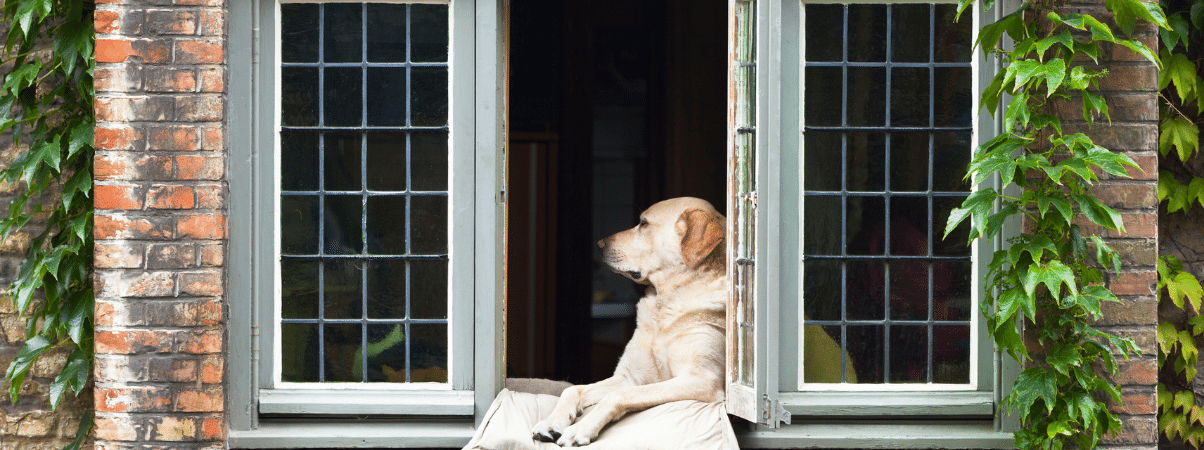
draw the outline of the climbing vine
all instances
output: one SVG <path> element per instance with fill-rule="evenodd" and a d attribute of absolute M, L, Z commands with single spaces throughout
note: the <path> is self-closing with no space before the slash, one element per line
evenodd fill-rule
<path fill-rule="evenodd" d="M 49 405 L 56 410 L 68 389 L 78 396 L 90 378 L 93 346 L 92 235 L 92 193 L 94 29 L 92 19 L 93 2 L 85 0 L 5 0 L 2 19 L 8 24 L 4 50 L 7 73 L 0 88 L 0 132 L 10 131 L 15 148 L 22 149 L 9 166 L 0 172 L 0 182 L 21 186 L 0 222 L 0 242 L 23 233 L 31 234 L 30 245 L 13 283 L 7 288 L 18 311 L 26 317 L 26 342 L 4 372 L 11 399 L 15 402 L 32 364 L 48 350 L 60 347 L 70 351 L 65 364 L 49 387 Z M 77 449 L 85 439 L 92 422 L 90 411 L 82 418 L 74 441 L 66 448 Z M 44 228 L 35 225 L 44 220 Z"/>
<path fill-rule="evenodd" d="M 1195 173 L 1190 163 L 1199 153 L 1200 100 L 1204 83 L 1199 77 L 1200 47 L 1204 42 L 1204 0 L 1175 0 L 1164 2 L 1169 26 L 1161 32 L 1163 69 L 1159 77 L 1161 98 L 1159 151 L 1161 155 L 1158 191 L 1159 203 L 1165 202 L 1166 214 L 1188 214 L 1195 205 L 1204 206 L 1204 174 Z M 1158 386 L 1159 428 L 1167 439 L 1189 444 L 1198 449 L 1204 446 L 1204 408 L 1197 404 L 1191 385 L 1196 375 L 1199 352 L 1196 341 L 1204 332 L 1204 316 L 1199 315 L 1204 294 L 1199 281 L 1190 271 L 1184 270 L 1183 263 L 1172 255 L 1163 255 L 1158 262 L 1158 290 L 1161 307 L 1182 310 L 1189 316 L 1183 324 L 1170 321 L 1160 323 L 1157 332 L 1159 351 L 1160 382 Z"/>
<path fill-rule="evenodd" d="M 1130 157 L 1101 147 L 1085 133 L 1064 131 L 1061 117 L 1052 112 L 1056 105 L 1081 105 L 1082 118 L 1088 125 L 1111 118 L 1107 104 L 1098 87 L 1107 70 L 1091 68 L 1082 61 L 1098 62 L 1102 45 L 1121 46 L 1158 64 L 1158 55 L 1132 36 L 1139 18 L 1165 28 L 1169 27 L 1159 5 L 1135 0 L 1108 0 L 1106 4 L 1121 34 L 1091 15 L 1060 12 L 1056 1 L 1025 2 L 1020 8 L 981 30 L 976 45 L 989 57 L 999 58 L 1004 66 L 982 93 L 982 105 L 994 114 L 1002 104 L 1003 131 L 977 149 L 967 176 L 976 186 L 998 176 L 1001 188 L 988 187 L 974 192 L 949 217 L 945 235 L 969 218 L 971 225 L 969 239 L 998 239 L 1006 221 L 1024 219 L 1027 233 L 1007 240 L 1006 248 L 994 253 L 985 278 L 987 292 L 980 307 L 996 345 L 1025 366 L 1005 400 L 1005 407 L 1019 415 L 1023 427 L 1015 432 L 1015 445 L 1023 449 L 1094 448 L 1104 435 L 1120 431 L 1120 422 L 1104 401 L 1122 403 L 1121 391 L 1099 371 L 1116 376 L 1117 368 L 1114 352 L 1127 358 L 1140 353 L 1133 340 L 1116 336 L 1091 326 L 1101 315 L 1101 303 L 1119 301 L 1107 287 L 1107 280 L 1120 272 L 1120 257 L 1095 231 L 1125 229 L 1119 213 L 1093 197 L 1090 191 L 1101 173 L 1128 178 L 1128 168 L 1139 169 Z M 964 11 L 973 0 L 962 0 L 958 8 Z"/>

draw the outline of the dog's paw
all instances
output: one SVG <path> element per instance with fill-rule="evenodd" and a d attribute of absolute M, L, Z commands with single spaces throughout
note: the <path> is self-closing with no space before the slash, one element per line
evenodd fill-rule
<path fill-rule="evenodd" d="M 560 438 L 562 434 L 560 430 L 564 428 L 555 426 L 549 419 L 545 419 L 535 425 L 532 430 L 532 436 L 533 440 L 541 442 L 555 442 Z"/>
<path fill-rule="evenodd" d="M 561 436 L 557 439 L 556 443 L 562 447 L 576 447 L 588 445 L 598 432 L 588 430 L 582 424 L 578 423 L 565 428 Z"/>

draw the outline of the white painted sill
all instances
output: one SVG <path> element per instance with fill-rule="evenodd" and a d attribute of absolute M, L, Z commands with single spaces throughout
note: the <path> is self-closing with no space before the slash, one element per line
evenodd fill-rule
<path fill-rule="evenodd" d="M 331 391 L 298 389 L 262 389 L 259 395 L 259 413 L 264 414 L 301 415 L 312 414 L 347 415 L 410 415 L 433 416 L 472 416 L 474 412 L 474 391 L 424 391 L 384 390 Z"/>

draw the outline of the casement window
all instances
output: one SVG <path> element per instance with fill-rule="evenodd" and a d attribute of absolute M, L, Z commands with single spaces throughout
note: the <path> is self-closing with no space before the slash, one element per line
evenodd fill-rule
<path fill-rule="evenodd" d="M 998 124 L 977 107 L 979 85 L 996 69 L 972 48 L 974 33 L 991 16 L 972 7 L 954 24 L 957 3 L 854 2 L 734 0 L 729 9 L 729 252 L 733 291 L 729 304 L 728 407 L 731 413 L 768 427 L 741 436 L 749 446 L 807 445 L 837 447 L 876 445 L 902 436 L 930 446 L 987 447 L 1012 444 L 998 413 L 1016 368 L 988 343 L 977 309 L 982 288 L 979 274 L 993 249 L 984 244 L 967 245 L 963 229 L 942 240 L 947 215 L 974 189 L 963 178 L 975 144 L 992 138 Z M 946 421 L 910 428 L 899 420 L 960 419 L 956 427 Z"/>
<path fill-rule="evenodd" d="M 231 445 L 237 447 L 361 445 L 397 445 L 409 437 L 427 445 L 459 446 L 471 435 L 474 415 L 482 413 L 500 386 L 499 346 L 489 335 L 500 332 L 500 269 L 489 263 L 501 256 L 497 241 L 478 239 L 496 232 L 500 215 L 500 129 L 499 56 L 498 5 L 491 1 L 256 1 L 233 14 L 248 26 L 232 27 L 231 42 L 252 42 L 248 51 L 232 53 L 231 90 L 231 271 L 231 356 L 232 392 Z M 438 424 L 389 423 L 408 416 L 439 417 Z M 345 420 L 379 417 L 348 435 Z M 306 418 L 323 418 L 322 424 L 297 425 Z"/>

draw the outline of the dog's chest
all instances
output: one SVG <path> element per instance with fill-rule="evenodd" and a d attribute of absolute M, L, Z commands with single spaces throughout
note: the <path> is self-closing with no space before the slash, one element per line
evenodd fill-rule
<path fill-rule="evenodd" d="M 722 339 L 723 308 L 703 302 L 686 303 L 652 295 L 641 300 L 637 307 L 637 328 L 625 357 L 636 372 L 650 375 L 655 373 L 656 380 L 643 380 L 644 383 L 659 381 L 672 377 L 674 372 L 671 360 L 672 353 L 703 351 L 711 345 L 700 345 L 699 339 Z"/>

